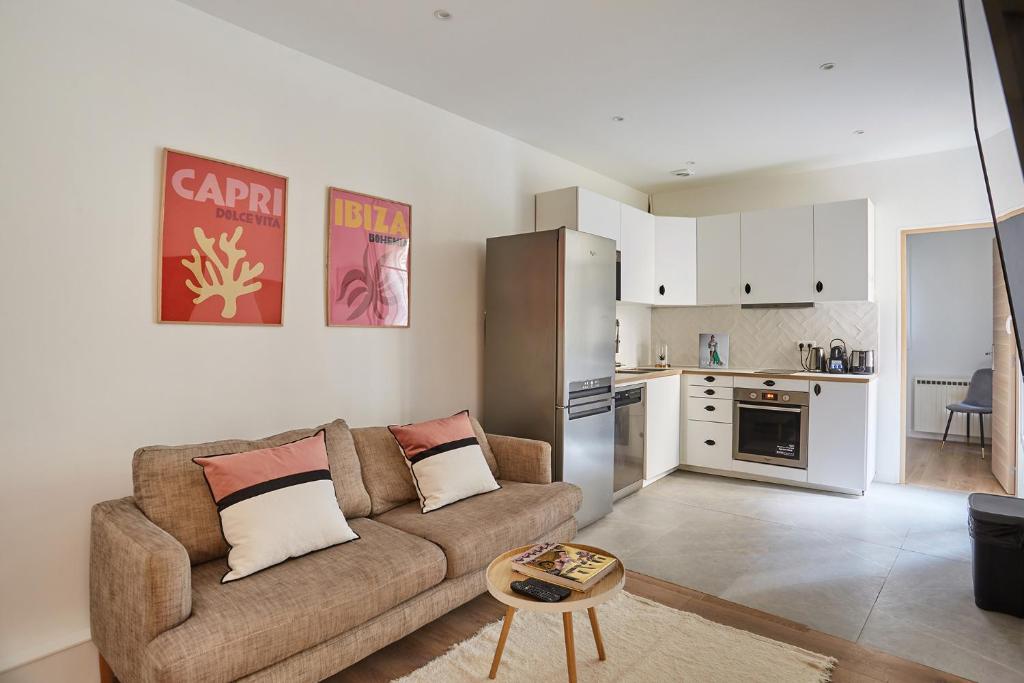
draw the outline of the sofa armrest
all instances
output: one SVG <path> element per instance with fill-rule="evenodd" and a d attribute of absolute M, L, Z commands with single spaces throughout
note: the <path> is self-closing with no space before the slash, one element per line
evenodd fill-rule
<path fill-rule="evenodd" d="M 551 446 L 546 442 L 522 438 L 487 434 L 487 439 L 497 462 L 499 474 L 503 479 L 525 483 L 546 484 L 552 482 L 551 457 Z"/>
<path fill-rule="evenodd" d="M 186 620 L 191 612 L 191 564 L 186 550 L 178 541 L 147 518 L 130 497 L 96 504 L 92 509 L 90 561 L 90 616 L 92 637 L 99 650 L 122 680 L 134 680 L 142 664 L 146 645 L 156 636 Z"/>

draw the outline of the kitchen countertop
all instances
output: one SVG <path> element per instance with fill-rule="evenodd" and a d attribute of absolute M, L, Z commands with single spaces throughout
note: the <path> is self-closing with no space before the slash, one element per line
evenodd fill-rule
<path fill-rule="evenodd" d="M 876 374 L 869 375 L 816 373 L 804 371 L 790 373 L 768 374 L 759 372 L 755 369 L 710 369 L 691 366 L 680 367 L 659 368 L 651 372 L 642 374 L 628 374 L 616 373 L 614 381 L 616 386 L 637 383 L 660 377 L 684 374 L 710 374 L 726 376 L 750 376 L 779 379 L 787 379 L 867 383 L 877 378 Z M 640 366 L 645 368 L 650 366 Z"/>

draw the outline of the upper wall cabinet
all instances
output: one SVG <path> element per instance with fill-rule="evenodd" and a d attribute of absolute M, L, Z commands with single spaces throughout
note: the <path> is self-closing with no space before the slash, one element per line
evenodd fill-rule
<path fill-rule="evenodd" d="M 653 302 L 657 305 L 693 305 L 697 303 L 697 219 L 693 218 L 654 216 L 655 236 L 654 285 Z"/>
<path fill-rule="evenodd" d="M 707 305 L 740 304 L 740 298 L 740 213 L 720 215 L 696 218 L 697 269 L 697 305 Z"/>
<path fill-rule="evenodd" d="M 654 304 L 655 278 L 655 216 L 628 205 L 621 204 L 621 229 L 619 246 L 620 250 L 621 300 L 627 302 Z"/>
<path fill-rule="evenodd" d="M 741 215 L 741 304 L 771 304 L 808 302 L 813 300 L 814 252 L 814 217 L 811 205 L 791 208 L 746 212 Z"/>
<path fill-rule="evenodd" d="M 814 262 L 813 301 L 820 302 L 849 301 L 865 301 L 874 299 L 874 280 L 873 265 L 874 205 L 868 198 L 823 204 L 817 204 L 813 206 L 814 236 L 813 256 Z"/>
<path fill-rule="evenodd" d="M 536 194 L 535 215 L 535 231 L 557 229 L 563 226 L 615 240 L 617 249 L 620 249 L 620 203 L 584 188 L 572 187 Z"/>

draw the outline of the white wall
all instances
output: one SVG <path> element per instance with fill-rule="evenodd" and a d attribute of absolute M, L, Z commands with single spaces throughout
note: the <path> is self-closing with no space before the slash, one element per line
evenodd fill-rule
<path fill-rule="evenodd" d="M 876 205 L 875 273 L 880 322 L 879 354 L 878 457 L 876 480 L 893 482 L 899 480 L 899 292 L 900 288 L 899 231 L 906 228 L 990 221 L 977 151 L 970 148 L 927 155 L 796 174 L 756 176 L 658 194 L 653 197 L 654 212 L 663 215 L 710 215 L 737 211 L 834 201 L 869 196 Z"/>
<path fill-rule="evenodd" d="M 8 0 L 0 4 L 0 284 L 3 300 L 0 409 L 5 471 L 0 480 L 0 671 L 89 638 L 87 575 L 89 507 L 99 501 L 130 494 L 132 450 L 143 444 L 192 442 L 236 436 L 257 437 L 342 416 L 354 425 L 410 421 L 481 406 L 482 269 L 485 237 L 533 229 L 533 193 L 578 184 L 643 208 L 647 201 L 642 193 L 469 121 L 276 44 L 170 0 L 107 0 L 97 3 Z M 166 145 L 283 174 L 290 177 L 284 327 L 158 325 L 154 321 L 161 147 Z M 413 306 L 410 330 L 327 329 L 324 324 L 324 202 L 329 183 L 413 204 Z"/>
<path fill-rule="evenodd" d="M 641 304 L 617 302 L 616 307 L 616 318 L 620 324 L 619 333 L 620 343 L 616 361 L 626 367 L 642 366 L 652 363 L 654 359 L 651 339 L 652 329 L 652 307 Z"/>
<path fill-rule="evenodd" d="M 993 283 L 992 274 L 994 232 L 991 228 L 950 232 L 917 234 L 908 237 L 909 315 L 908 365 L 910 378 L 927 374 L 958 377 L 970 377 L 974 370 L 991 365 L 992 324 Z"/>

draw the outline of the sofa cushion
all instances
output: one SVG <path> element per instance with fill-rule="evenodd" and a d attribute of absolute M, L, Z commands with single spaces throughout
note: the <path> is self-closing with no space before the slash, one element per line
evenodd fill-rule
<path fill-rule="evenodd" d="M 369 496 L 362 482 L 360 466 L 351 434 L 345 422 L 340 419 L 315 428 L 295 430 L 258 440 L 226 440 L 201 444 L 177 446 L 151 446 L 137 449 L 133 462 L 134 497 L 137 505 L 150 520 L 169 533 L 186 548 L 193 565 L 226 556 L 228 547 L 222 534 L 218 512 L 203 474 L 203 468 L 194 462 L 192 458 L 242 452 L 278 446 L 306 438 L 324 429 L 331 473 L 338 502 L 346 518 L 367 516 L 371 510 Z"/>
<path fill-rule="evenodd" d="M 222 583 L 237 580 L 289 559 L 356 539 L 357 535 L 352 531 L 339 507 L 329 467 L 324 430 L 309 437 L 276 447 L 238 453 L 196 458 L 195 462 L 201 466 L 219 512 L 224 538 L 231 547 L 226 560 L 231 569 L 222 579 Z"/>
<path fill-rule="evenodd" d="M 231 681 L 263 668 L 334 637 L 381 614 L 444 580 L 445 560 L 443 553 L 429 542 L 368 519 L 354 519 L 351 526 L 361 538 L 282 563 L 237 582 L 221 584 L 220 579 L 228 565 L 222 559 L 194 567 L 192 613 L 185 622 L 153 639 L 148 648 L 155 681 Z"/>
<path fill-rule="evenodd" d="M 373 515 L 378 515 L 411 501 L 419 501 L 416 489 L 402 450 L 387 427 L 352 428 L 352 435 L 362 470 L 363 480 L 370 497 Z M 486 435 L 476 419 L 471 416 L 470 421 L 491 472 L 495 477 L 499 476 L 496 460 L 488 443 Z"/>
<path fill-rule="evenodd" d="M 375 518 L 379 522 L 426 539 L 440 546 L 447 559 L 447 578 L 454 578 L 484 567 L 498 555 L 508 550 L 531 542 L 573 516 L 582 503 L 582 491 L 569 483 L 530 484 L 500 480 L 502 489 L 457 502 L 427 514 L 422 514 L 417 501 L 393 509 Z"/>

